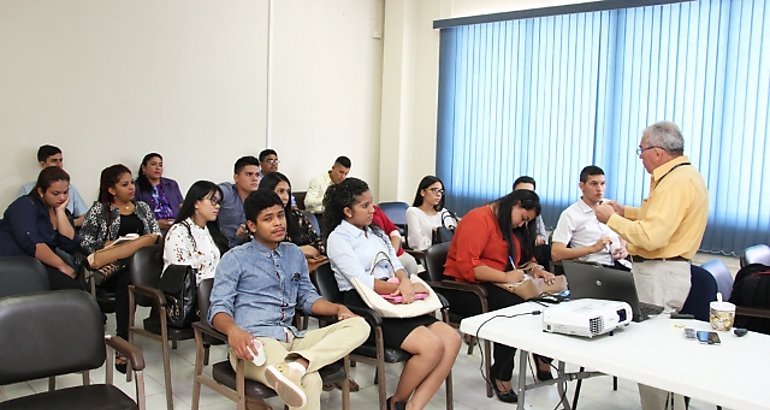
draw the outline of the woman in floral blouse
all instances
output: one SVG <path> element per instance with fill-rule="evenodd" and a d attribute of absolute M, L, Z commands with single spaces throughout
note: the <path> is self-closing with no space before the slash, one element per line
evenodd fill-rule
<path fill-rule="evenodd" d="M 205 279 L 213 278 L 222 253 L 227 250 L 227 241 L 219 229 L 217 219 L 222 198 L 221 189 L 211 181 L 197 181 L 191 186 L 186 195 L 176 219 L 166 235 L 163 254 L 164 262 L 164 271 L 171 264 L 192 266 L 197 270 L 196 285 Z"/>

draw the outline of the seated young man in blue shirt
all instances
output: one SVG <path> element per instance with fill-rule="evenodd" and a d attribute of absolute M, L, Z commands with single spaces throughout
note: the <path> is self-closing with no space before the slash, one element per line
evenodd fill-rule
<path fill-rule="evenodd" d="M 320 297 L 310 280 L 306 260 L 302 252 L 296 245 L 284 241 L 286 234 L 286 220 L 281 199 L 274 192 L 256 191 L 249 194 L 244 204 L 247 228 L 253 236 L 252 241 L 229 250 L 222 258 L 218 266 L 210 299 L 209 322 L 218 330 L 228 336 L 231 364 L 236 367 L 236 357 L 245 360 L 246 377 L 263 383 L 274 389 L 282 400 L 291 408 L 320 409 L 322 382 L 317 370 L 342 358 L 367 339 L 370 329 L 365 320 L 353 314 L 344 306 L 332 303 Z M 340 321 L 332 325 L 307 332 L 300 331 L 292 325 L 296 307 L 307 313 L 337 317 Z M 251 361 L 256 352 L 259 365 Z"/>

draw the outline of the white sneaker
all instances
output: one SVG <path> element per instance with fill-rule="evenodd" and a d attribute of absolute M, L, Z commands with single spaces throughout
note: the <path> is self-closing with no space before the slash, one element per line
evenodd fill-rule
<path fill-rule="evenodd" d="M 276 391 L 281 400 L 290 407 L 304 407 L 307 402 L 307 397 L 301 386 L 301 381 L 302 375 L 297 371 L 288 366 L 287 363 L 278 363 L 280 364 L 268 366 L 265 370 L 265 375 L 268 386 Z"/>

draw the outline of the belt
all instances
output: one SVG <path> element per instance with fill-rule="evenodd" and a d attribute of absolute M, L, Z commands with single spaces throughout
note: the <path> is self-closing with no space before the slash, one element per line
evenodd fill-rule
<path fill-rule="evenodd" d="M 680 256 L 668 258 L 645 258 L 640 256 L 634 255 L 632 257 L 633 262 L 636 263 L 648 261 L 677 261 L 690 262 L 690 260 Z"/>

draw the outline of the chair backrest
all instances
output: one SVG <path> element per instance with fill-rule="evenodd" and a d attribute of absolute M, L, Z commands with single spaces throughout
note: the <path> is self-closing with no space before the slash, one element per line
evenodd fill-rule
<path fill-rule="evenodd" d="M 304 202 L 307 192 L 305 191 L 293 191 L 292 194 L 295 198 L 297 207 L 301 210 L 305 210 L 305 207 Z"/>
<path fill-rule="evenodd" d="M 310 221 L 313 227 L 313 228 L 317 234 L 321 235 L 321 229 L 320 224 L 316 215 L 309 211 L 303 210 L 302 212 L 306 218 Z"/>
<path fill-rule="evenodd" d="M 333 303 L 343 303 L 343 298 L 332 270 L 330 264 L 324 264 L 317 269 L 315 275 L 316 285 L 321 296 Z"/>
<path fill-rule="evenodd" d="M 732 292 L 733 284 L 734 279 L 727 266 L 721 259 L 714 259 L 706 262 L 701 267 L 711 273 L 717 283 L 718 290 L 723 296 L 723 300 L 729 300 Z"/>
<path fill-rule="evenodd" d="M 157 288 L 163 267 L 163 244 L 157 244 L 137 250 L 131 257 L 129 267 L 132 284 L 150 287 Z M 153 302 L 151 298 L 137 294 L 136 297 L 136 304 L 143 306 L 151 306 Z"/>
<path fill-rule="evenodd" d="M 716 280 L 709 272 L 697 265 L 691 265 L 691 287 L 687 298 L 680 312 L 694 315 L 697 320 L 709 321 L 709 303 L 716 300 L 717 286 Z"/>
<path fill-rule="evenodd" d="M 392 201 L 394 202 L 382 202 L 378 204 L 378 205 L 391 221 L 397 226 L 401 228 L 405 228 L 407 224 L 406 217 L 406 211 L 409 206 L 406 202 Z"/>
<path fill-rule="evenodd" d="M 197 293 L 197 298 L 199 314 L 201 321 L 206 322 L 207 320 L 208 311 L 210 304 L 210 297 L 213 286 L 214 278 L 209 278 L 205 279 L 198 284 Z"/>
<path fill-rule="evenodd" d="M 757 263 L 765 265 L 770 266 L 770 246 L 763 244 L 758 244 L 745 248 L 740 257 L 740 267 L 742 268 L 750 264 Z"/>
<path fill-rule="evenodd" d="M 445 278 L 443 273 L 444 271 L 444 266 L 448 253 L 450 243 L 439 243 L 428 248 L 426 252 L 426 268 L 430 281 L 438 282 Z"/>
<path fill-rule="evenodd" d="M 59 290 L 7 297 L 0 300 L 0 364 L 0 385 L 99 368 L 104 362 L 106 354 L 102 316 L 98 306 L 88 293 L 78 290 Z"/>
<path fill-rule="evenodd" d="M 45 267 L 35 258 L 28 256 L 9 256 L 0 258 L 0 297 L 9 296 L 42 291 L 49 290 L 49 282 Z"/>

